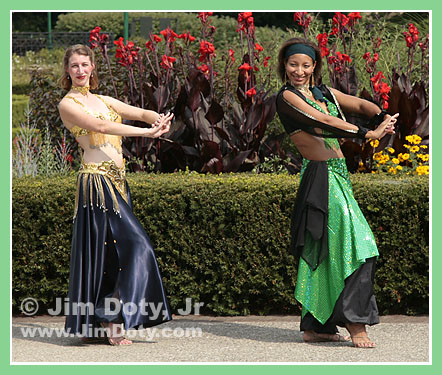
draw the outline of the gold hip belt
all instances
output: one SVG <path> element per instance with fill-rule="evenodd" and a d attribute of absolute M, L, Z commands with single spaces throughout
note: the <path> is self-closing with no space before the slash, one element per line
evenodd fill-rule
<path fill-rule="evenodd" d="M 82 182 L 83 206 L 86 209 L 88 200 L 92 208 L 93 206 L 93 194 L 94 188 L 97 193 L 96 205 L 102 209 L 106 210 L 103 181 L 106 183 L 111 194 L 114 212 L 120 214 L 119 206 L 115 190 L 116 189 L 127 203 L 128 201 L 127 197 L 125 173 L 125 163 L 120 167 L 117 166 L 113 160 L 96 163 L 86 163 L 82 161 L 77 182 L 77 190 L 74 219 L 77 213 L 79 197 L 81 184 Z M 103 175 L 103 179 L 99 178 Z M 89 193 L 89 200 L 88 197 L 88 191 Z"/>

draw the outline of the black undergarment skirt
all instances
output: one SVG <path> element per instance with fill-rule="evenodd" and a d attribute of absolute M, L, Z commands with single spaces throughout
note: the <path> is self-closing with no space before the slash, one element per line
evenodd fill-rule
<path fill-rule="evenodd" d="M 66 314 L 65 330 L 70 333 L 90 337 L 95 336 L 101 322 L 124 323 L 124 329 L 150 327 L 169 321 L 172 317 L 152 244 L 143 227 L 133 213 L 129 189 L 123 174 L 120 179 L 113 179 L 112 168 L 119 172 L 117 167 L 107 165 L 103 173 L 80 173 L 77 186 L 76 212 L 73 231 L 68 299 L 69 308 Z"/>
<path fill-rule="evenodd" d="M 322 324 L 308 312 L 305 315 L 301 320 L 300 331 L 312 330 L 318 333 L 328 333 L 333 334 L 337 332 L 337 326 L 345 327 L 345 323 L 359 323 L 369 325 L 374 325 L 379 323 L 378 310 L 373 289 L 376 257 L 370 258 L 345 280 L 345 286 L 336 303 L 332 314 L 325 324 Z"/>

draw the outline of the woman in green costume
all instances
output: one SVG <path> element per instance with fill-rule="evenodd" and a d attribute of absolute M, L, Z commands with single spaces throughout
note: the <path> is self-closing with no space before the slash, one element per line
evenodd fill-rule
<path fill-rule="evenodd" d="M 283 44 L 278 55 L 278 72 L 284 84 L 277 96 L 277 110 L 285 129 L 303 157 L 302 176 L 293 212 L 291 230 L 291 251 L 299 259 L 298 278 L 294 297 L 302 304 L 301 330 L 305 342 L 334 341 L 345 341 L 349 339 L 338 334 L 337 326 L 345 327 L 349 332 L 354 346 L 364 348 L 375 347 L 366 332 L 366 325 L 378 324 L 379 320 L 373 289 L 375 262 L 378 252 L 373 234 L 354 198 L 344 158 L 337 138 L 379 139 L 388 134 L 394 134 L 394 127 L 398 114 L 390 116 L 373 103 L 341 92 L 323 85 L 315 86 L 314 81 L 318 82 L 322 64 L 321 53 L 318 47 L 310 41 L 294 37 Z M 346 122 L 345 113 L 365 115 L 371 124 L 378 125 L 374 131 Z"/>

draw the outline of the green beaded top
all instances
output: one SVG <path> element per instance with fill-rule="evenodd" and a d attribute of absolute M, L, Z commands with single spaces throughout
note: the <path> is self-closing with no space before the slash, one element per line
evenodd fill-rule
<path fill-rule="evenodd" d="M 331 149 L 336 149 L 340 147 L 339 143 L 337 139 L 338 138 L 323 138 L 325 145 L 326 148 Z M 338 110 L 335 104 L 330 101 L 326 98 L 324 97 L 327 107 L 330 116 L 337 117 L 338 117 Z M 319 111 L 325 114 L 327 114 L 321 106 L 320 106 L 315 102 L 308 98 L 305 98 L 308 104 L 310 105 Z M 324 131 L 323 130 L 323 134 L 331 134 L 331 133 Z"/>

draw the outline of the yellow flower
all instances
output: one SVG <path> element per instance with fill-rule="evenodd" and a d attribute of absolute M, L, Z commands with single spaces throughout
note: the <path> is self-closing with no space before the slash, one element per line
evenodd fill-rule
<path fill-rule="evenodd" d="M 408 160 L 410 156 L 408 153 L 400 153 L 398 156 L 398 158 L 400 162 Z"/>
<path fill-rule="evenodd" d="M 420 136 L 416 135 L 414 135 L 413 140 L 414 144 L 416 144 L 416 145 L 421 143 L 422 139 Z"/>
<path fill-rule="evenodd" d="M 379 145 L 379 140 L 375 139 L 377 140 L 372 140 L 370 141 L 370 145 L 375 148 L 377 148 Z"/>
<path fill-rule="evenodd" d="M 415 153 L 419 151 L 420 150 L 419 146 L 412 146 L 410 149 L 411 152 Z"/>
<path fill-rule="evenodd" d="M 420 166 L 416 168 L 416 171 L 418 175 L 425 175 L 423 174 L 428 175 L 429 173 L 429 166 Z"/>
<path fill-rule="evenodd" d="M 425 162 L 429 161 L 429 155 L 427 154 L 417 154 L 417 157 L 421 159 L 424 163 Z"/>
<path fill-rule="evenodd" d="M 428 147 L 429 146 L 424 145 L 419 146 L 423 149 L 427 149 Z"/>
<path fill-rule="evenodd" d="M 409 135 L 405 137 L 408 142 L 416 145 L 421 143 L 422 139 L 420 136 L 416 135 Z"/>
<path fill-rule="evenodd" d="M 397 170 L 396 172 L 396 168 L 392 167 L 389 167 L 388 172 L 391 173 L 396 174 Z"/>
<path fill-rule="evenodd" d="M 392 154 L 396 151 L 394 149 L 390 147 L 389 149 L 388 147 L 388 152 L 392 153 Z"/>
<path fill-rule="evenodd" d="M 394 164 L 399 164 L 400 162 L 398 158 L 393 158 L 392 161 Z"/>
<path fill-rule="evenodd" d="M 403 145 L 405 148 L 409 148 L 412 146 L 405 144 Z"/>
<path fill-rule="evenodd" d="M 382 151 L 377 153 L 376 152 L 373 156 L 373 159 L 376 160 L 381 160 L 382 158 Z"/>
<path fill-rule="evenodd" d="M 399 171 L 403 169 L 402 166 L 398 165 L 396 168 L 398 171 L 399 169 Z"/>

